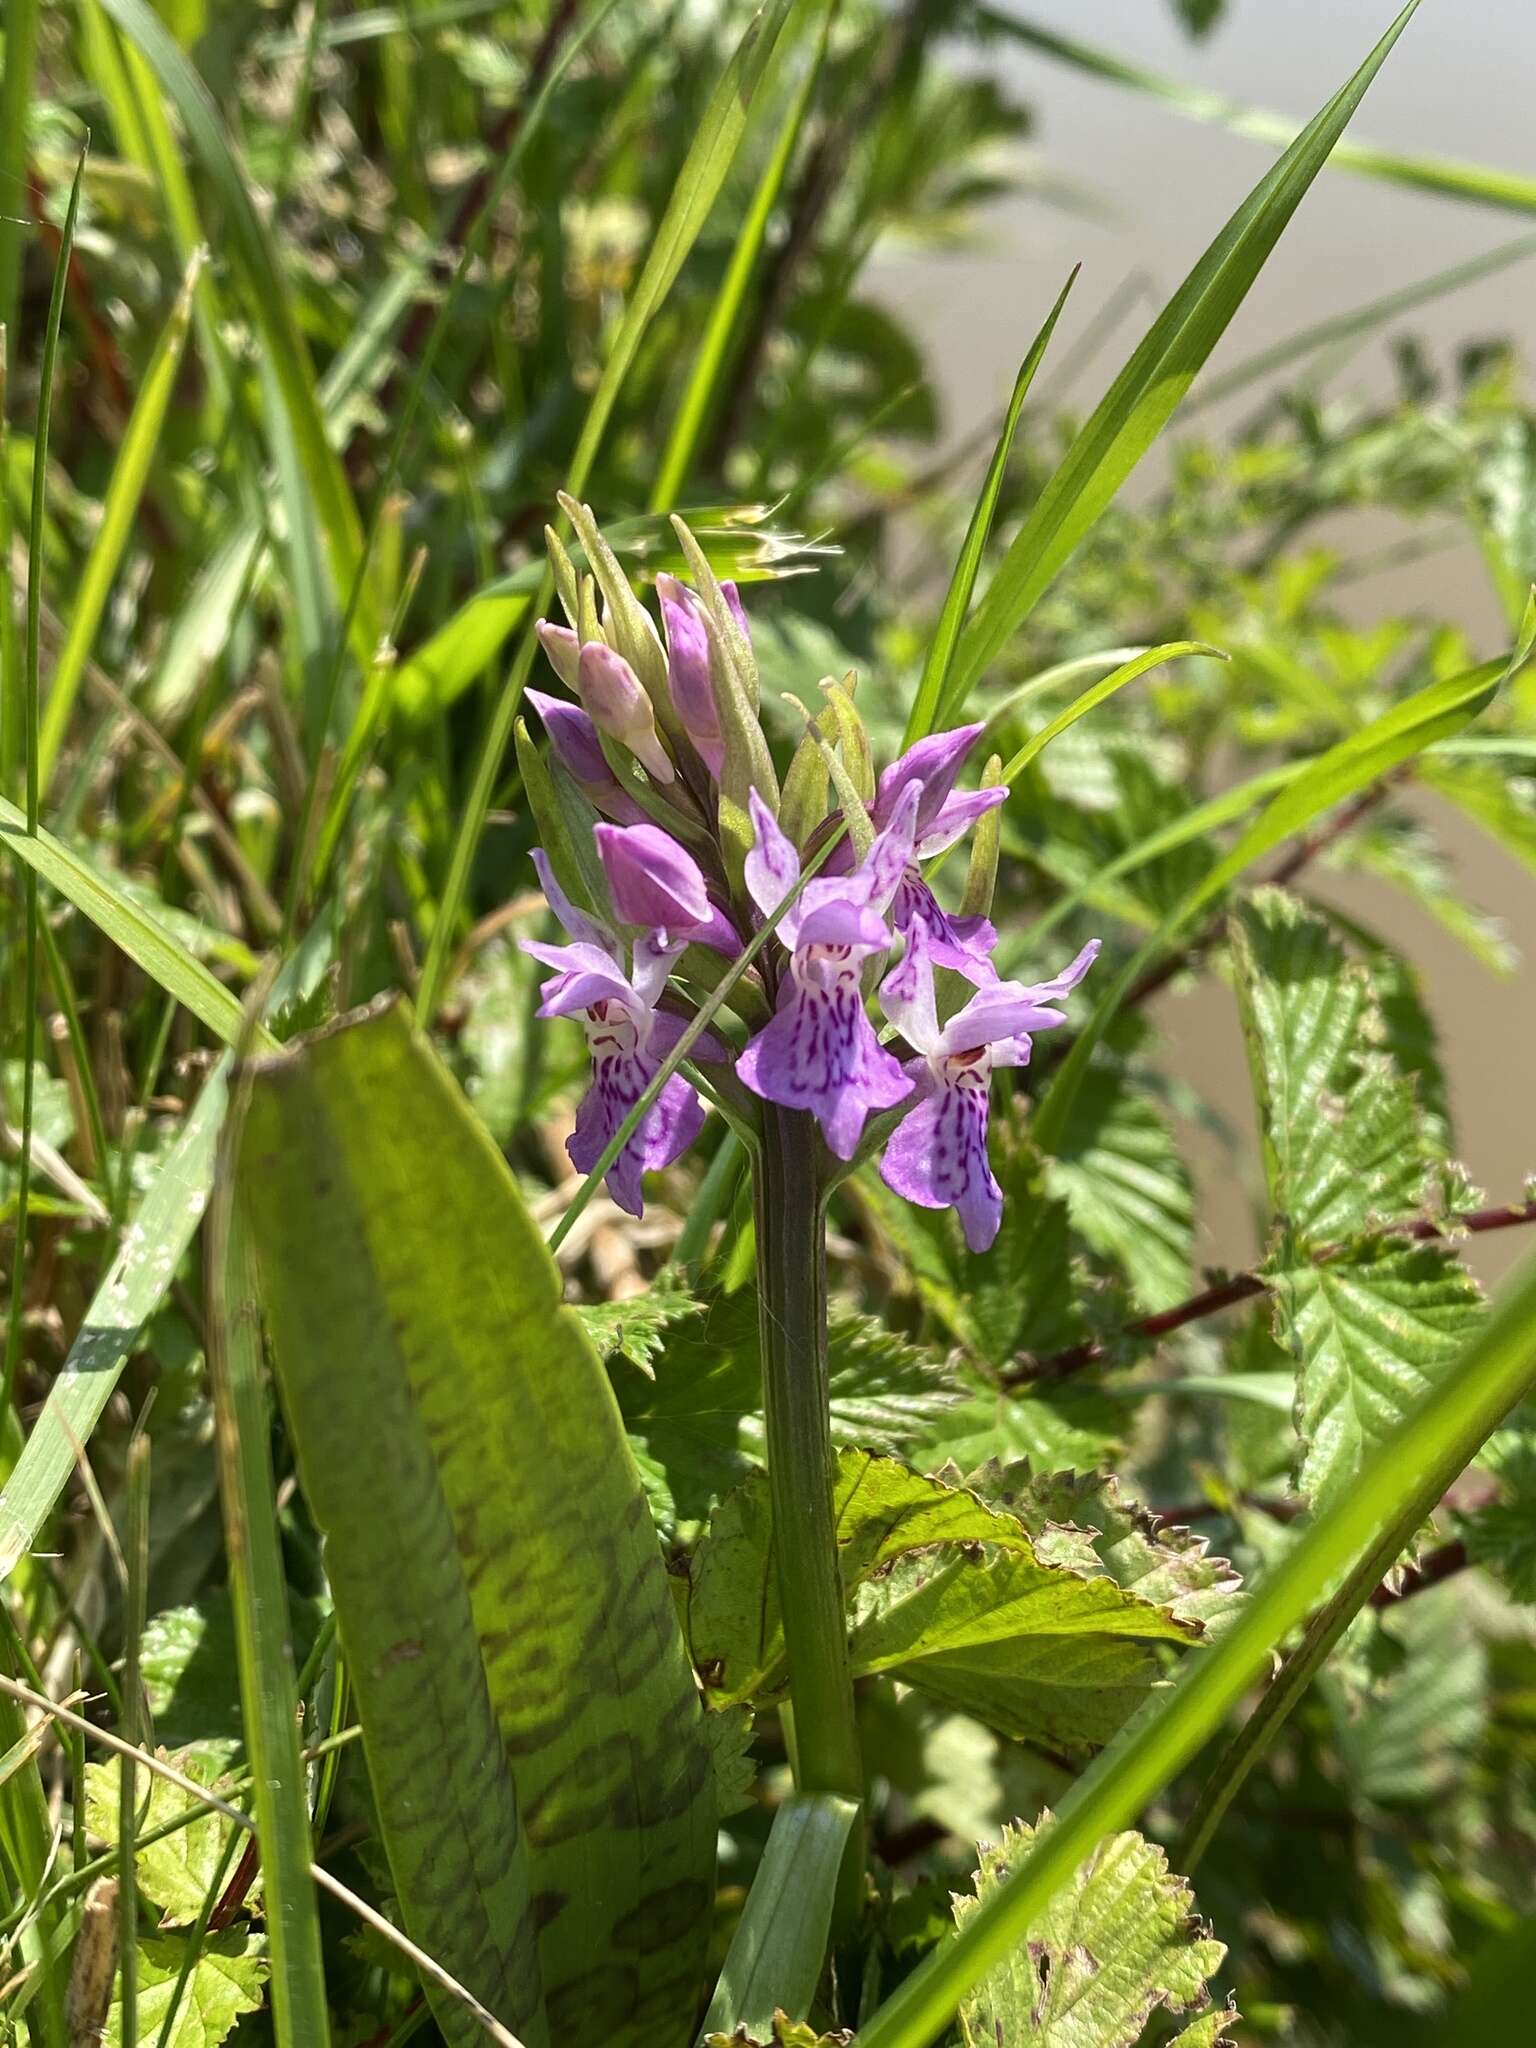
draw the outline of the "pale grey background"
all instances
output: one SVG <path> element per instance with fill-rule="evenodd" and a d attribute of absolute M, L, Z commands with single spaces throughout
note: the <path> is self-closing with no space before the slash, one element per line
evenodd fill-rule
<path fill-rule="evenodd" d="M 1146 270 L 1161 304 L 1272 158 L 1272 151 L 1184 117 L 1166 105 L 1012 48 L 999 61 L 1038 119 L 1032 146 L 1043 169 L 1103 195 L 1112 217 L 1088 220 L 1026 197 L 994 208 L 984 249 L 935 256 L 886 248 L 878 263 L 877 290 L 925 339 L 937 364 L 949 439 L 961 440 L 1003 401 L 1024 349 L 1073 262 L 1085 265 L 1053 354 L 1058 360 L 1131 271 Z M 1453 1080 L 1461 1155 L 1493 1200 L 1514 1199 L 1536 1162 L 1536 881 L 1468 827 L 1449 832 L 1467 890 L 1507 920 L 1525 959 L 1518 978 L 1498 981 L 1446 940 L 1399 895 L 1354 881 L 1322 884 L 1394 935 L 1424 965 Z M 1338 170 L 1322 173 L 1213 358 L 1217 370 L 1308 324 L 1415 281 L 1536 226 L 1531 216 L 1476 207 Z M 1391 19 L 1391 0 L 1232 0 L 1223 24 L 1204 45 L 1187 40 L 1164 0 L 1000 0 L 1026 18 L 1150 68 L 1302 122 L 1344 81 Z M 1369 93 L 1350 133 L 1390 149 L 1465 158 L 1536 176 L 1536 0 L 1425 0 Z M 1162 998 L 1162 1019 L 1181 1041 L 1179 1068 L 1235 1127 L 1243 1154 L 1253 1158 L 1252 1115 L 1233 1002 L 1219 983 Z M 1349 598 L 1358 620 L 1420 609 L 1461 620 L 1491 654 L 1505 631 L 1471 546 L 1359 584 Z M 1409 315 L 1396 325 L 1444 348 L 1474 336 L 1511 335 L 1530 353 L 1536 345 L 1536 262 L 1529 261 Z M 1236 1263 L 1255 1251 L 1251 1191 L 1218 1147 L 1197 1137 L 1193 1150 L 1206 1191 L 1203 1259 Z M 1085 372 L 1073 399 L 1094 400 L 1152 317 L 1150 296 Z M 1375 342 L 1346 366 L 1339 383 L 1383 391 L 1389 378 L 1384 342 Z M 1477 1243 L 1476 1264 L 1492 1276 L 1527 1246 L 1516 1232 Z"/>

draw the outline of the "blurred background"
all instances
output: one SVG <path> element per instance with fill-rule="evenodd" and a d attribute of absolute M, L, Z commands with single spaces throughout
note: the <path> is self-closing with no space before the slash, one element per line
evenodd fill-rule
<path fill-rule="evenodd" d="M 1213 105 L 1206 120 L 1049 50 L 1003 36 L 956 62 L 1018 97 L 1032 118 L 1019 147 L 1027 189 L 996 198 L 982 211 L 973 245 L 941 253 L 886 245 L 872 267 L 872 290 L 925 344 L 942 404 L 941 445 L 975 449 L 971 472 L 980 475 L 1021 347 L 1074 263 L 1085 267 L 1057 332 L 1062 401 L 1087 407 L 1257 176 L 1270 151 L 1230 130 Z M 1321 888 L 1412 950 L 1446 1039 L 1459 1049 L 1451 1074 L 1460 1148 L 1474 1177 L 1492 1188 L 1518 1183 L 1530 1160 L 1536 1107 L 1509 1084 L 1536 1027 L 1536 888 L 1529 870 L 1444 806 L 1423 797 L 1468 893 L 1504 923 L 1523 964 L 1504 977 L 1483 970 L 1396 891 L 1362 876 L 1331 878 Z M 1298 127 L 1385 24 L 1376 0 L 1235 0 L 1185 7 L 1128 0 L 1001 0 L 997 13 L 1237 108 L 1265 110 Z M 1313 189 L 1218 347 L 1212 378 L 1306 329 L 1503 249 L 1521 236 L 1520 215 L 1335 168 Z M 1536 172 L 1529 94 L 1536 71 L 1536 8 L 1520 0 L 1461 0 L 1420 10 L 1350 132 L 1384 150 L 1496 165 L 1529 178 Z M 1447 380 L 1468 344 L 1509 341 L 1522 350 L 1536 327 L 1536 241 L 1525 256 L 1387 320 L 1304 366 L 1309 383 L 1345 402 L 1385 404 L 1399 389 L 1410 346 L 1428 377 Z M 1354 506 L 1319 524 L 1314 533 L 1355 557 L 1388 556 L 1339 592 L 1340 611 L 1362 627 L 1402 612 L 1458 621 L 1482 650 L 1493 651 L 1506 627 L 1475 533 L 1448 523 L 1429 552 L 1391 562 L 1404 531 L 1396 517 Z M 1209 1104 L 1241 1129 L 1250 1116 L 1248 1075 L 1232 1002 L 1205 982 L 1162 1000 L 1177 1065 Z M 1191 1150 L 1214 1195 L 1203 1210 L 1216 1263 L 1247 1263 L 1255 1252 L 1244 1191 L 1227 1176 L 1227 1150 L 1192 1132 Z M 1289 363 L 1202 412 L 1188 434 L 1240 432 L 1263 390 L 1283 391 L 1298 372 Z M 1181 440 L 1176 430 L 1126 489 L 1128 502 L 1148 502 Z M 1506 1238 L 1471 1247 L 1473 1262 L 1491 1278 L 1519 1256 Z"/>

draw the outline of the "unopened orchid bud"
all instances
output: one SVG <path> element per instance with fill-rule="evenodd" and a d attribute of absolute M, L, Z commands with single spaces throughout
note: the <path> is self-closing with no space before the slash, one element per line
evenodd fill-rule
<path fill-rule="evenodd" d="M 524 693 L 537 712 L 558 761 L 595 808 L 624 825 L 642 821 L 645 814 L 618 782 L 602 749 L 600 737 L 589 715 L 579 707 L 529 688 Z"/>
<path fill-rule="evenodd" d="M 741 949 L 741 938 L 708 894 L 704 874 L 693 857 L 666 832 L 653 824 L 644 823 L 625 828 L 600 823 L 593 832 L 616 915 L 624 922 L 707 946 L 732 956 Z"/>
<path fill-rule="evenodd" d="M 724 760 L 724 749 L 712 678 L 709 639 L 702 613 L 691 593 L 673 576 L 661 574 L 656 583 L 666 636 L 669 686 L 675 710 L 685 732 L 712 776 L 718 779 Z"/>
<path fill-rule="evenodd" d="M 628 748 L 657 783 L 669 786 L 675 779 L 675 768 L 656 732 L 653 708 L 632 667 L 620 654 L 598 642 L 590 642 L 581 648 L 577 687 L 581 701 L 597 729 Z"/>
<path fill-rule="evenodd" d="M 546 620 L 539 620 L 536 631 L 542 647 L 556 673 L 569 690 L 576 691 L 580 657 L 580 643 L 574 629 Z"/>

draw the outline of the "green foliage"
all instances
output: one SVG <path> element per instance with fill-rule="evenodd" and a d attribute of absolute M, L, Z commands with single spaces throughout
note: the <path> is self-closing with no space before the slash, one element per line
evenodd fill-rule
<path fill-rule="evenodd" d="M 230 1932 L 203 1941 L 164 2048 L 218 2048 L 235 2030 L 241 2015 L 258 2010 L 267 1973 L 263 1936 Z M 183 1947 L 177 1940 L 151 1937 L 140 1942 L 138 1950 L 138 2040 L 160 2039 L 182 1971 Z M 107 2015 L 104 2037 L 105 2048 L 132 2048 L 123 2039 L 120 2004 L 115 2000 Z"/>
<path fill-rule="evenodd" d="M 10 879 L 0 1024 L 0 1188 L 16 1379 L 0 1427 L 0 1672 L 76 1704 L 89 1733 L 0 1699 L 0 2011 L 37 2048 L 124 2021 L 111 1974 L 119 1778 L 95 1734 L 135 1732 L 134 1649 L 159 1750 L 258 1819 L 261 1870 L 229 1888 L 245 1832 L 138 1769 L 136 2033 L 149 2048 L 186 1970 L 171 2045 L 487 2039 L 485 2023 L 386 1937 L 402 1925 L 526 2040 L 685 2043 L 704 2025 L 741 2048 L 1226 2040 L 1230 2010 L 1191 2007 L 1222 1944 L 1253 2043 L 1373 2047 L 1519 2035 L 1536 1859 L 1536 1489 L 1526 1328 L 1487 1317 L 1453 1218 L 1484 1203 L 1451 1150 L 1469 1075 L 1425 935 L 1454 940 L 1471 989 L 1525 972 L 1509 907 L 1536 860 L 1536 693 L 1521 625 L 1536 564 L 1536 426 L 1512 347 L 1425 348 L 1404 322 L 1531 256 L 1523 235 L 1204 366 L 1305 186 L 1343 169 L 1529 213 L 1532 181 L 1337 136 L 1371 63 L 1273 167 L 1113 380 L 1116 328 L 1143 286 L 1090 263 L 1064 340 L 1045 299 L 1022 316 L 1023 371 L 969 444 L 950 445 L 941 377 L 869 258 L 963 247 L 997 198 L 1096 208 L 1051 175 L 1058 64 L 1285 150 L 1291 126 L 981 6 L 822 4 L 338 7 L 91 0 L 59 16 L 15 0 L 0 55 L 0 841 Z M 583 1062 L 578 1026 L 537 1021 L 535 841 L 582 895 L 596 872 L 585 803 L 561 809 L 525 686 L 560 490 L 590 502 L 560 596 L 587 570 L 660 691 L 652 579 L 689 568 L 672 510 L 751 613 L 750 657 L 716 606 L 735 802 L 780 781 L 797 845 L 865 792 L 908 737 L 974 712 L 1011 788 L 986 878 L 1002 973 L 1040 979 L 1093 936 L 1105 951 L 1062 1028 L 992 1082 L 1003 1229 L 984 1255 L 861 1165 L 830 1195 L 827 1395 L 843 1589 L 864 1770 L 859 1809 L 796 1795 L 825 1732 L 788 1686 L 769 1485 L 749 1103 L 714 1069 L 730 1133 L 653 1179 L 636 1225 L 594 1194 L 576 1230 L 563 1146 Z M 262 1260 L 262 1333 L 216 1153 L 235 1043 L 266 1053 L 403 984 L 468 1102 L 397 1019 L 332 1032 L 257 1075 L 244 1189 Z M 1260 1123 L 1215 1116 L 1188 1046 L 1241 1021 Z M 148 1569 L 117 1570 L 131 1432 L 154 1440 Z M 1438 551 L 1480 564 L 1505 629 L 1436 618 Z M 1263 1202 L 1253 1276 L 1198 1272 L 1241 1233 L 1213 1204 Z M 776 997 L 768 951 L 714 1025 L 736 1047 Z M 953 1929 L 975 1842 L 1048 1807 L 1055 1826 L 1009 1833 Z M 92 128 L 71 262 L 57 258 L 83 118 Z M 1188 1923 L 1189 1893 L 1135 1824 L 1194 1871 L 1221 1940 Z M 1217 0 L 1173 0 L 1164 18 L 1210 34 Z M 1520 1220 L 1519 1189 L 1494 1184 L 1481 1228 Z M 41 770 L 45 830 L 27 830 L 27 769 Z"/>
<path fill-rule="evenodd" d="M 983 1977 L 962 2003 L 959 2016 L 967 2048 L 1134 2048 L 1155 2009 L 1184 2013 L 1208 2002 L 1207 1981 L 1220 1966 L 1226 1951 L 1195 1919 L 1193 1893 L 1169 1868 L 1165 1853 L 1136 1833 L 1112 1835 L 1055 1898 L 1005 1965 Z M 1005 1825 L 998 1845 L 984 1845 L 972 1897 L 954 1900 L 957 1926 L 1008 1879 L 1013 1861 L 1052 1825 L 1048 1814 L 1033 1828 L 1021 1822 Z M 1216 2013 L 1176 2036 L 1185 2048 L 1211 2044 L 1236 2012 Z"/>
<path fill-rule="evenodd" d="M 679 1993 L 696 1972 L 714 1854 L 713 1775 L 641 1489 L 598 1360 L 560 1299 L 554 1270 L 505 1168 L 450 1079 L 394 1007 L 326 1035 L 257 1076 L 240 1160 L 266 1308 L 309 1499 L 321 1528 L 394 1878 L 412 1930 L 479 1998 L 524 2030 L 561 2032 L 583 2013 L 615 2040 L 668 2041 L 676 2031 Z M 436 1878 L 457 1842 L 473 1843 L 474 1894 Z M 424 1729 L 438 1752 L 437 1793 L 424 1807 L 415 1795 Z M 445 2000 L 441 2024 L 467 2041 L 478 2024 Z M 479 1283 L 493 1264 L 502 1276 L 494 1292 Z"/>
<path fill-rule="evenodd" d="M 1158 1543 L 1112 1491 L 1089 1481 L 1032 1482 L 1018 1470 L 982 1472 L 971 1487 L 921 1476 L 891 1459 L 845 1450 L 837 1458 L 834 1505 L 840 1568 L 848 1607 L 850 1653 L 855 1673 L 886 1672 L 1009 1735 L 1072 1751 L 1104 1742 L 1157 1681 L 1162 1668 L 1153 1645 L 1191 1642 L 1231 1587 L 1223 1563 L 1205 1559 L 1203 1544 Z M 691 1649 L 712 1696 L 723 1702 L 771 1698 L 784 1684 L 784 1651 L 767 1484 L 751 1480 L 721 1504 L 690 1567 L 686 1617 Z"/>

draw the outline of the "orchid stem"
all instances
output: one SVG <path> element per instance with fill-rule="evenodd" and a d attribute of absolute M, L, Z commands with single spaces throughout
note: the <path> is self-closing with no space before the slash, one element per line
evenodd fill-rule
<path fill-rule="evenodd" d="M 819 1138 L 809 1113 L 767 1105 L 761 1149 L 754 1163 L 761 1341 L 768 1464 L 779 1588 L 794 1722 L 797 1782 L 800 1788 L 863 1799 L 863 1780 L 834 1520 L 828 1378 L 824 1191 L 818 1170 Z M 855 1826 L 839 1887 L 837 1921 L 843 1930 L 857 1914 L 863 1858 L 862 1826 Z"/>

